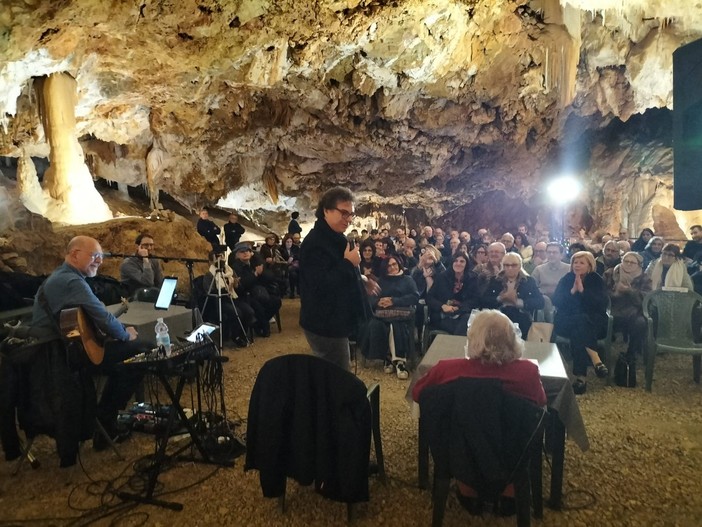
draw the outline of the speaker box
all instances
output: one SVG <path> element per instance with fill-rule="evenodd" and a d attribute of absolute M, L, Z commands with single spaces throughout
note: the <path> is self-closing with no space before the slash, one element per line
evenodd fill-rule
<path fill-rule="evenodd" d="M 702 38 L 675 50 L 673 54 L 673 94 L 674 100 L 673 123 L 674 184 L 674 208 L 680 210 L 702 210 Z"/>

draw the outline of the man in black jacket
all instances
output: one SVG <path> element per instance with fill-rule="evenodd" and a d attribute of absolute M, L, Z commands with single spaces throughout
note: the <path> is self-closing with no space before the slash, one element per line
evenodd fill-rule
<path fill-rule="evenodd" d="M 343 187 L 334 187 L 326 192 L 321 198 L 315 213 L 317 219 L 313 228 L 303 241 L 300 252 L 300 295 L 301 301 L 300 324 L 314 354 L 337 364 L 343 368 L 350 369 L 349 337 L 356 330 L 358 322 L 366 315 L 366 292 L 379 293 L 378 285 L 372 280 L 363 281 L 358 268 L 361 259 L 358 247 L 352 247 L 343 234 L 355 216 L 354 197 L 350 190 Z"/>
<path fill-rule="evenodd" d="M 241 236 L 245 233 L 245 229 L 238 221 L 238 214 L 235 212 L 231 212 L 229 216 L 229 221 L 224 225 L 225 241 L 230 250 L 234 251 L 234 247 L 239 243 Z"/>
<path fill-rule="evenodd" d="M 250 245 L 246 242 L 240 242 L 235 246 L 234 255 L 230 265 L 240 280 L 236 290 L 238 296 L 249 304 L 254 310 L 257 321 L 254 327 L 257 335 L 261 337 L 270 337 L 270 332 L 269 320 L 279 311 L 282 303 L 280 297 L 274 294 L 266 287 L 269 283 L 263 273 L 263 262 L 259 257 L 254 255 Z"/>
<path fill-rule="evenodd" d="M 199 219 L 197 223 L 197 232 L 209 242 L 212 246 L 213 250 L 218 250 L 220 245 L 219 236 L 221 230 L 213 221 L 209 219 L 209 213 L 208 209 L 204 208 L 199 212 Z"/>

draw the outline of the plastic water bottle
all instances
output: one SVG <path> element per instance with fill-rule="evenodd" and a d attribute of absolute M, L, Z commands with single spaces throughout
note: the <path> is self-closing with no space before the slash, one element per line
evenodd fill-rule
<path fill-rule="evenodd" d="M 170 356 L 171 352 L 171 344 L 168 327 L 165 323 L 163 318 L 158 318 L 155 326 L 156 340 L 156 345 L 159 349 L 163 347 L 167 356 Z"/>

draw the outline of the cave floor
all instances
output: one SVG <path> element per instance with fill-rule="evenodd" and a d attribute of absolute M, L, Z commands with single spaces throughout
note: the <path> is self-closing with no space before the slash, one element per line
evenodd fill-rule
<path fill-rule="evenodd" d="M 702 515 L 702 387 L 693 383 L 689 357 L 662 356 L 658 361 L 653 391 L 650 395 L 640 386 L 634 389 L 608 387 L 593 377 L 588 384 L 588 393 L 578 399 L 591 444 L 589 452 L 581 452 L 574 443 L 567 441 L 563 511 L 545 510 L 541 526 L 649 526 L 658 525 L 697 526 Z M 59 470 L 53 441 L 41 436 L 34 445 L 42 466 L 34 471 L 25 463 L 17 476 L 10 475 L 15 463 L 0 462 L 0 525 L 188 525 L 285 526 L 345 525 L 346 506 L 320 498 L 312 489 L 288 481 L 287 513 L 278 512 L 277 501 L 262 498 L 257 472 L 243 473 L 243 457 L 237 458 L 233 469 L 176 461 L 159 477 L 158 497 L 184 504 L 181 512 L 146 505 L 124 504 L 112 495 L 110 489 L 129 484 L 135 462 L 154 450 L 152 435 L 135 433 L 130 440 L 119 447 L 126 459 L 120 462 L 112 451 L 94 452 L 87 441 L 81 448 L 79 465 Z M 431 525 L 430 493 L 416 488 L 417 427 L 404 398 L 407 382 L 385 374 L 379 364 L 358 367 L 358 375 L 365 383 L 381 382 L 381 428 L 389 480 L 385 486 L 372 476 L 369 503 L 358 506 L 356 526 L 397 525 Z M 285 299 L 281 310 L 283 330 L 244 349 L 225 349 L 225 397 L 229 419 L 241 419 L 244 431 L 249 395 L 259 369 L 267 359 L 283 354 L 307 351 L 307 344 L 297 324 L 299 300 Z M 514 525 L 514 518 L 499 518 L 487 513 L 481 519 L 468 516 L 453 496 L 449 497 L 444 525 Z M 544 469 L 544 492 L 548 495 L 549 468 Z M 183 397 L 185 407 L 190 399 L 187 393 Z M 639 365 L 639 383 L 644 375 Z M 623 347 L 620 339 L 614 346 Z"/>

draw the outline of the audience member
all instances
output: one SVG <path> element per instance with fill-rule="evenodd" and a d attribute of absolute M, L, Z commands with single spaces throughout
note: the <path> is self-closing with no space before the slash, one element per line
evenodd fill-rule
<path fill-rule="evenodd" d="M 571 270 L 560 280 L 553 297 L 553 302 L 557 309 L 554 324 L 554 332 L 570 340 L 570 348 L 573 361 L 573 373 L 576 378 L 573 384 L 574 394 L 583 394 L 586 390 L 586 378 L 588 365 L 592 364 L 598 377 L 607 377 L 608 371 L 596 350 L 598 338 L 603 338 L 607 331 L 608 317 L 606 311 L 608 303 L 607 289 L 603 280 L 595 271 L 596 266 L 594 256 L 589 251 L 580 251 L 571 256 Z"/>
<path fill-rule="evenodd" d="M 362 352 L 366 358 L 385 360 L 384 371 L 388 374 L 396 373 L 399 379 L 405 380 L 409 378 L 406 362 L 414 345 L 414 337 L 415 309 L 419 296 L 415 283 L 412 278 L 403 273 L 399 259 L 391 255 L 382 262 L 379 281 L 380 293 L 370 298 L 375 314 L 365 326 L 360 339 Z M 411 308 L 405 313 L 395 308 Z"/>
<path fill-rule="evenodd" d="M 287 262 L 288 268 L 287 272 L 289 284 L 289 298 L 294 299 L 296 289 L 299 295 L 299 254 L 300 250 L 299 246 L 295 245 L 293 241 L 292 237 L 289 233 L 284 236 L 283 245 L 280 250 L 282 258 Z"/>
<path fill-rule="evenodd" d="M 204 291 L 207 295 L 206 306 L 204 299 L 202 304 L 203 312 L 203 317 L 207 322 L 214 323 L 220 322 L 220 314 L 219 310 L 221 305 L 222 336 L 223 342 L 230 339 L 236 347 L 246 347 L 249 343 L 246 335 L 249 328 L 253 328 L 256 324 L 255 312 L 247 302 L 239 298 L 236 289 L 239 285 L 239 278 L 225 261 L 223 252 L 211 251 L 208 256 L 210 264 L 208 272 L 205 276 L 203 282 Z M 213 278 L 215 282 L 213 287 Z"/>
<path fill-rule="evenodd" d="M 631 247 L 631 250 L 637 252 L 642 252 L 646 247 L 649 241 L 654 235 L 653 229 L 648 228 L 644 228 L 641 232 L 638 238 Z"/>
<path fill-rule="evenodd" d="M 525 273 L 522 268 L 522 260 L 518 253 L 507 253 L 502 259 L 502 271 L 496 276 L 491 278 L 481 300 L 481 306 L 491 309 L 499 309 L 513 321 L 519 325 L 523 338 L 526 339 L 533 319 L 532 312 L 544 308 L 544 299 L 533 278 Z"/>
<path fill-rule="evenodd" d="M 621 262 L 620 253 L 617 242 L 613 240 L 610 240 L 605 243 L 603 250 L 603 254 L 596 259 L 596 273 L 603 277 L 605 271 L 613 268 Z"/>
<path fill-rule="evenodd" d="M 456 335 L 465 333 L 470 312 L 479 305 L 479 298 L 477 276 L 473 272 L 468 270 L 469 259 L 467 255 L 462 254 L 453 259 L 451 268 L 446 270 L 437 277 L 427 296 L 427 304 L 429 308 L 431 326 Z"/>
<path fill-rule="evenodd" d="M 219 227 L 214 222 L 209 219 L 209 212 L 207 208 L 202 208 L 199 214 L 199 219 L 197 223 L 197 232 L 211 244 L 213 250 L 218 250 L 220 245 L 219 235 L 221 231 Z"/>
<path fill-rule="evenodd" d="M 514 247 L 519 255 L 520 254 L 523 263 L 526 264 L 530 263 L 533 256 L 533 248 L 530 243 L 526 235 L 518 232 L 514 237 Z"/>
<path fill-rule="evenodd" d="M 266 286 L 268 285 L 264 276 L 264 261 L 253 261 L 253 251 L 247 242 L 240 242 L 235 247 L 232 269 L 239 278 L 239 283 L 235 290 L 240 298 L 252 307 L 256 316 L 256 321 L 254 328 L 257 335 L 261 337 L 270 337 L 270 320 L 279 310 L 282 304 L 279 296 L 272 294 Z"/>
<path fill-rule="evenodd" d="M 646 274 L 650 277 L 652 290 L 658 290 L 664 287 L 668 287 L 685 288 L 689 290 L 693 290 L 693 285 L 685 264 L 679 246 L 669 243 L 664 246 L 660 257 L 649 265 Z"/>
<path fill-rule="evenodd" d="M 288 225 L 287 232 L 291 234 L 302 233 L 302 229 L 298 222 L 299 214 L 298 210 L 291 213 L 291 219 Z"/>
<path fill-rule="evenodd" d="M 158 260 L 151 258 L 155 245 L 153 237 L 147 233 L 140 233 L 135 240 L 136 250 L 135 255 L 124 260 L 120 267 L 120 281 L 127 286 L 129 296 L 133 295 L 136 290 L 143 288 L 159 288 L 163 281 L 163 275 L 160 263 Z"/>
<path fill-rule="evenodd" d="M 234 247 L 240 241 L 241 237 L 245 232 L 245 228 L 238 222 L 238 214 L 235 212 L 230 212 L 228 221 L 223 228 L 225 236 L 225 243 L 229 249 L 233 251 Z"/>
<path fill-rule="evenodd" d="M 627 354 L 632 361 L 637 354 L 642 354 L 646 335 L 647 324 L 643 315 L 642 306 L 644 295 L 651 290 L 651 281 L 644 273 L 641 267 L 642 256 L 635 252 L 626 252 L 622 258 L 622 262 L 615 267 L 606 271 L 604 277 L 611 303 L 611 311 L 614 321 L 614 331 L 623 331 L 629 340 Z"/>
<path fill-rule="evenodd" d="M 570 266 L 562 261 L 564 249 L 558 242 L 548 242 L 546 250 L 547 263 L 537 266 L 531 274 L 542 294 L 552 299 L 557 286 L 559 282 L 570 270 Z"/>
<path fill-rule="evenodd" d="M 644 250 L 640 253 L 642 257 L 642 268 L 647 271 L 650 264 L 654 261 L 660 258 L 664 243 L 663 237 L 658 236 L 652 236 L 649 240 Z"/>
<path fill-rule="evenodd" d="M 685 263 L 690 263 L 697 259 L 697 254 L 702 251 L 702 226 L 698 225 L 693 225 L 690 229 L 692 239 L 687 242 L 682 253 Z"/>

